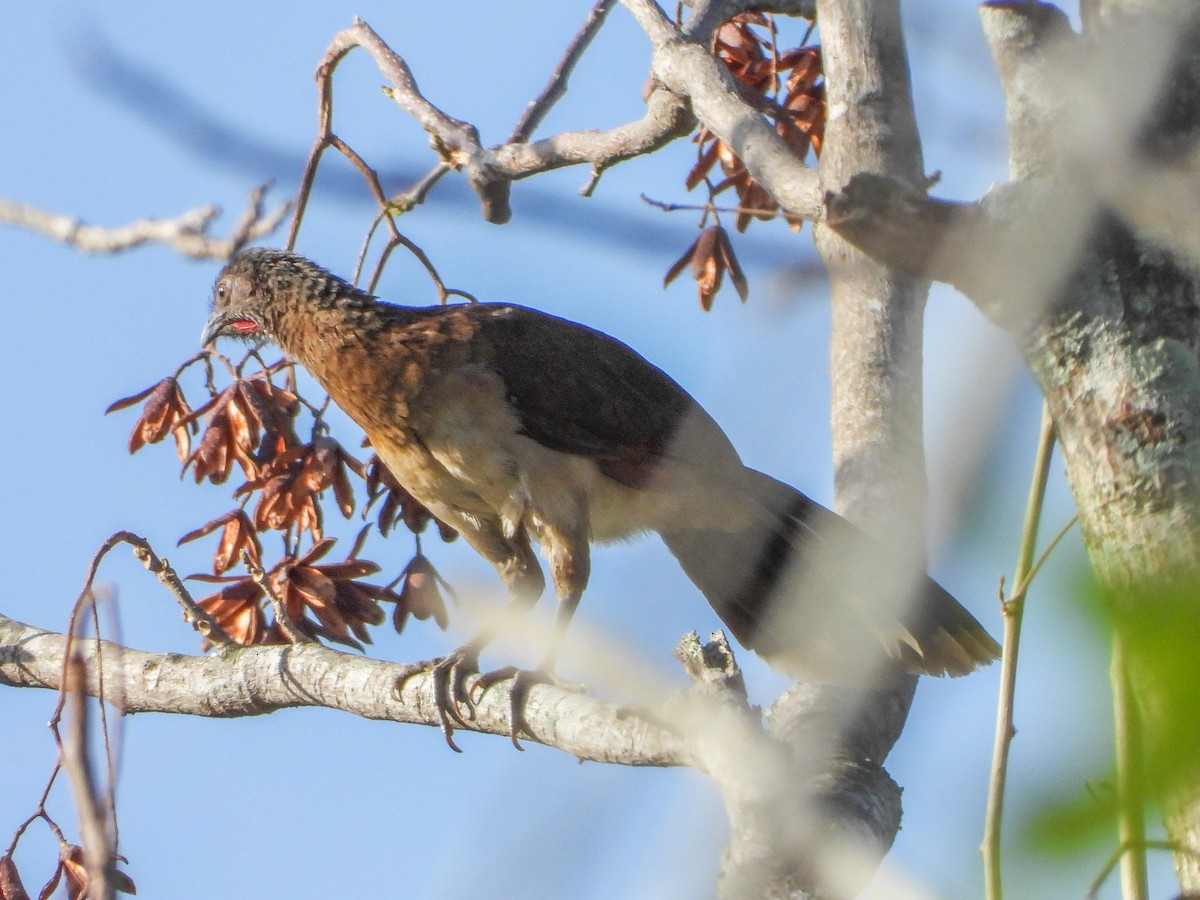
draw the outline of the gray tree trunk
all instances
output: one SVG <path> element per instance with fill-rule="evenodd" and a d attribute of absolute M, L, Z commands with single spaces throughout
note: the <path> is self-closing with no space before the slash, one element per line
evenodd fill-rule
<path fill-rule="evenodd" d="M 988 3 L 983 6 L 984 24 L 1006 92 L 1013 181 L 971 205 L 936 202 L 894 180 L 861 176 L 830 204 L 830 219 L 841 233 L 878 259 L 953 284 L 1015 338 L 1050 405 L 1088 552 L 1114 629 L 1114 641 L 1122 643 L 1144 728 L 1151 788 L 1161 796 L 1183 890 L 1200 892 L 1200 866 L 1190 848 L 1200 846 L 1200 531 L 1200 364 L 1198 358 L 1200 207 L 1196 199 L 1196 139 L 1200 134 L 1200 11 L 1191 3 L 1131 3 L 1086 3 L 1087 34 L 1075 35 L 1059 10 L 1040 3 Z"/>

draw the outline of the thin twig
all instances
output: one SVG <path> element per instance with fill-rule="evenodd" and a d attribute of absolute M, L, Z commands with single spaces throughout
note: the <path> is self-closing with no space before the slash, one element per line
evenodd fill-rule
<path fill-rule="evenodd" d="M 354 271 L 354 282 L 358 282 L 371 239 L 380 223 L 386 223 L 390 236 L 366 289 L 373 292 L 386 260 L 396 245 L 406 246 L 423 265 L 433 281 L 442 303 L 452 293 L 467 296 L 464 292 L 447 288 L 425 253 L 399 231 L 394 216 L 408 210 L 404 194 L 397 199 L 388 199 L 384 193 L 378 174 L 357 151 L 333 131 L 333 72 L 340 61 L 354 46 L 362 46 L 368 50 L 394 85 L 402 85 L 429 108 L 422 123 L 454 123 L 456 135 L 460 128 L 475 129 L 441 113 L 421 98 L 407 66 L 365 23 L 357 22 L 354 26 L 339 33 L 330 44 L 316 72 L 318 87 L 318 133 L 304 168 L 286 248 L 293 249 L 308 202 L 320 159 L 327 148 L 333 147 L 349 160 L 365 180 L 379 208 L 379 212 L 368 230 Z M 413 190 L 412 198 L 423 199 L 424 195 L 452 165 L 448 160 L 431 170 Z"/>
<path fill-rule="evenodd" d="M 45 808 L 49 796 L 58 775 L 62 770 L 62 762 L 56 761 L 34 812 L 19 825 L 5 852 L 5 856 L 11 857 L 14 853 L 19 842 L 24 833 L 33 822 L 40 818 L 44 820 L 59 839 L 60 843 L 64 843 L 65 839 L 61 831 L 49 816 Z"/>
<path fill-rule="evenodd" d="M 452 171 L 454 167 L 444 162 L 439 162 L 416 183 L 410 188 L 389 198 L 388 203 L 388 211 L 397 214 L 403 214 L 424 202 L 428 193 L 437 182 L 445 175 Z"/>
<path fill-rule="evenodd" d="M 1145 852 L 1146 842 L 1144 764 L 1141 725 L 1128 669 L 1128 649 L 1123 625 L 1118 622 L 1113 629 L 1110 668 L 1110 678 L 1113 696 L 1116 772 L 1117 823 L 1120 846 L 1126 848 L 1120 857 L 1122 900 L 1148 900 L 1149 894 Z"/>
<path fill-rule="evenodd" d="M 1014 718 L 1015 685 L 1024 603 L 1034 560 L 1038 530 L 1054 443 L 1054 426 L 1048 405 L 1044 403 L 1034 468 L 1026 509 L 1017 563 L 1013 583 L 1020 588 L 1003 601 L 1004 634 L 996 728 L 983 841 L 981 847 L 984 866 L 986 900 L 1002 900 L 1001 856 L 1001 830 L 1010 746 L 1015 733 Z"/>
<path fill-rule="evenodd" d="M 107 775 L 104 813 L 110 825 L 112 834 L 112 851 L 114 855 L 119 845 L 119 830 L 116 814 L 116 793 L 117 763 L 108 716 L 108 703 L 102 702 L 98 706 L 101 729 L 102 741 L 107 767 Z M 112 686 L 117 696 L 110 697 L 109 689 L 104 680 L 103 659 L 104 650 L 100 639 L 101 629 L 97 599 L 94 592 L 90 608 L 93 632 L 97 644 L 96 649 L 97 665 L 96 676 L 100 696 L 112 703 L 119 710 L 123 710 L 123 703 L 120 695 L 123 686 L 118 682 Z M 114 645 L 118 648 L 122 647 L 123 643 L 119 629 L 119 619 L 114 615 Z"/>
<path fill-rule="evenodd" d="M 580 29 L 565 50 L 555 70 L 537 98 L 527 106 L 509 138 L 508 143 L 526 142 L 555 104 L 566 92 L 568 80 L 579 60 L 602 26 L 616 0 L 597 0 Z"/>
<path fill-rule="evenodd" d="M 438 291 L 439 303 L 444 305 L 451 296 L 459 296 L 473 303 L 479 302 L 473 294 L 456 288 L 447 288 L 431 261 L 421 248 L 403 235 L 396 232 L 382 251 L 367 287 L 368 294 L 375 291 L 388 258 L 396 246 L 404 246 L 423 265 Z"/>
<path fill-rule="evenodd" d="M 134 555 L 171 593 L 183 608 L 185 620 L 212 643 L 232 646 L 234 642 L 209 614 L 197 605 L 168 561 L 157 556 L 147 540 L 127 531 L 119 531 L 108 538 L 94 557 L 88 571 L 87 585 L 89 590 L 99 564 L 103 557 L 118 544 L 125 543 L 132 545 Z"/>
<path fill-rule="evenodd" d="M 264 593 L 273 608 L 276 623 L 286 638 L 293 644 L 311 643 L 315 640 L 300 632 L 287 611 L 284 604 L 271 584 L 262 567 L 253 561 L 248 552 L 243 551 L 242 560 L 248 574 Z"/>
<path fill-rule="evenodd" d="M 771 209 L 741 206 L 729 207 L 721 207 L 711 203 L 682 204 L 656 200 L 643 193 L 639 197 L 647 204 L 666 212 L 689 211 L 695 211 L 725 213 L 733 215 L 744 213 L 757 216 L 771 215 L 776 216 L 782 216 L 781 211 L 777 208 Z"/>
<path fill-rule="evenodd" d="M 60 743 L 64 767 L 70 777 L 80 824 L 80 839 L 88 881 L 88 897 L 94 900 L 109 900 L 116 894 L 109 874 L 115 855 L 111 821 L 100 798 L 88 748 L 90 719 L 87 702 L 87 665 L 78 651 L 71 651 L 64 658 L 64 677 L 61 694 L 69 700 L 71 726 Z"/>
<path fill-rule="evenodd" d="M 1078 514 L 1076 513 L 1063 525 L 1043 550 L 1023 581 L 1015 586 L 1012 593 L 1024 596 L 1029 586 L 1056 547 L 1078 521 Z"/>
<path fill-rule="evenodd" d="M 275 230 L 291 210 L 294 200 L 288 200 L 272 213 L 264 213 L 263 202 L 270 184 L 266 183 L 251 190 L 248 205 L 234 225 L 225 247 L 221 248 L 226 251 L 220 259 L 230 258 L 250 241 L 271 233 Z"/>
<path fill-rule="evenodd" d="M 328 146 L 323 133 L 319 133 L 307 158 L 301 176 L 299 189 L 293 212 L 293 216 L 286 243 L 284 248 L 290 251 L 294 249 L 300 225 L 307 207 L 319 160 Z M 322 85 L 318 75 L 318 82 L 319 106 L 322 102 L 321 97 Z"/>
<path fill-rule="evenodd" d="M 1084 900 L 1096 900 L 1104 883 L 1125 854 L 1135 849 L 1143 851 L 1151 849 L 1166 850 L 1175 853 L 1183 853 L 1193 856 L 1198 855 L 1194 852 L 1182 847 L 1176 842 L 1168 840 L 1145 840 L 1137 847 L 1123 843 L 1115 849 L 1097 875 L 1090 884 L 1084 896 Z"/>
<path fill-rule="evenodd" d="M 174 373 L 173 378 L 179 379 L 185 370 L 194 364 L 205 361 L 212 351 L 206 350 L 202 350 L 186 360 L 178 366 Z"/>
<path fill-rule="evenodd" d="M 364 239 L 356 262 L 351 281 L 357 287 L 361 277 L 362 269 L 365 264 L 371 242 L 380 224 L 387 215 L 389 211 L 385 208 L 379 210 L 373 220 Z M 368 289 L 373 291 L 373 285 Z"/>

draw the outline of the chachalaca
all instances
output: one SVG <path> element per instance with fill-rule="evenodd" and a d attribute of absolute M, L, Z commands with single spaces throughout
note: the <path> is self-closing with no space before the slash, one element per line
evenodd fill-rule
<path fill-rule="evenodd" d="M 221 272 L 214 285 L 212 313 L 201 336 L 204 346 L 222 335 L 273 342 L 304 367 L 365 432 L 377 453 L 403 486 L 496 567 L 517 613 L 532 606 L 544 589 L 544 577 L 530 542 L 535 538 L 547 559 L 558 604 L 554 633 L 539 671 L 549 673 L 590 575 L 590 545 L 655 530 L 739 641 L 786 674 L 829 680 L 861 680 L 864 668 L 883 666 L 915 673 L 963 675 L 997 657 L 1000 648 L 973 616 L 924 573 L 903 583 L 890 550 L 793 488 L 745 466 L 721 428 L 677 383 L 620 341 L 588 327 L 514 304 L 480 303 L 414 308 L 383 303 L 298 254 L 256 247 L 239 253 Z M 472 701 L 464 680 L 499 626 L 484 629 L 447 656 L 411 669 L 431 669 L 446 738 Z M 519 720 L 518 686 L 514 686 L 514 740 Z"/>

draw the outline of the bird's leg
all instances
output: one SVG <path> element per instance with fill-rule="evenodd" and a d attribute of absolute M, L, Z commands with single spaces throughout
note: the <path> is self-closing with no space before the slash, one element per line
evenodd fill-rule
<path fill-rule="evenodd" d="M 490 672 L 481 674 L 469 691 L 473 698 L 478 698 L 491 686 L 501 681 L 509 680 L 510 736 L 515 749 L 523 750 L 518 738 L 522 730 L 528 731 L 523 712 L 529 688 L 536 684 L 550 684 L 565 690 L 582 692 L 583 686 L 563 681 L 554 675 L 554 670 L 567 630 L 579 604 L 590 573 L 590 560 L 586 538 L 579 542 L 554 541 L 555 535 L 543 535 L 543 542 L 549 545 L 552 578 L 556 589 L 557 604 L 555 620 L 549 644 L 540 664 L 533 670 L 509 666 Z"/>
<path fill-rule="evenodd" d="M 455 727 L 469 728 L 468 720 L 475 718 L 475 702 L 466 682 L 471 675 L 478 674 L 478 656 L 515 617 L 525 613 L 534 605 L 544 589 L 544 576 L 522 531 L 521 541 L 510 546 L 510 552 L 502 559 L 494 560 L 510 594 L 510 602 L 472 637 L 446 656 L 403 666 L 393 688 L 398 694 L 407 681 L 416 674 L 428 672 L 432 675 L 435 707 L 438 711 L 440 726 L 447 743 L 455 752 L 462 752 L 452 738 Z M 459 710 L 460 705 L 466 709 L 466 718 Z"/>
<path fill-rule="evenodd" d="M 552 673 L 557 663 L 558 656 L 564 643 L 567 630 L 580 602 L 582 595 L 582 589 L 568 591 L 558 596 L 555 620 L 549 644 L 537 671 Z"/>

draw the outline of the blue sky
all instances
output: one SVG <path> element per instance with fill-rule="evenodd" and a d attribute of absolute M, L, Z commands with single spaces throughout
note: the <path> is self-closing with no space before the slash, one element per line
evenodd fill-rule
<path fill-rule="evenodd" d="M 119 799 L 122 847 L 142 896 L 696 897 L 710 894 L 724 836 L 724 814 L 712 785 L 692 771 L 640 771 L 586 764 L 534 745 L 517 755 L 505 740 L 462 735 L 463 756 L 449 753 L 436 730 L 366 722 L 323 711 L 292 711 L 238 722 L 141 715 L 125 722 Z M 214 3 L 201 6 L 48 2 L 5 7 L 0 82 L 8 131 L 0 153 L 0 195 L 109 226 L 215 202 L 226 208 L 225 231 L 253 185 L 272 179 L 276 202 L 292 193 L 315 130 L 314 66 L 334 33 L 361 15 L 406 59 L 429 98 L 499 143 L 546 78 L 589 3 L 524 3 L 515 17 L 502 4 L 470 3 L 431 15 L 417 2 Z M 687 387 L 725 428 L 748 462 L 830 502 L 826 287 L 789 281 L 787 268 L 815 258 L 810 236 L 759 223 L 734 242 L 751 278 L 752 301 L 744 308 L 728 290 L 704 316 L 686 282 L 661 290 L 662 273 L 694 237 L 694 217 L 648 209 L 638 194 L 681 202 L 692 150 L 684 144 L 606 173 L 593 199 L 579 198 L 586 172 L 565 170 L 516 185 L 510 226 L 483 224 L 472 196 L 451 176 L 402 227 L 431 257 L 447 282 L 487 300 L 513 300 L 590 324 L 628 342 Z M 144 534 L 185 573 L 206 567 L 207 544 L 173 551 L 176 538 L 231 506 L 226 489 L 181 482 L 171 450 L 124 451 L 134 413 L 101 416 L 108 402 L 152 384 L 194 353 L 216 265 L 185 261 L 162 247 L 93 259 L 7 226 L 0 228 L 6 351 L 0 358 L 6 438 L 0 446 L 0 556 L 8 576 L 3 612 L 43 627 L 62 628 L 94 548 L 118 528 Z M 953 292 L 935 287 L 928 312 L 927 399 L 934 574 L 998 635 L 997 581 L 1013 564 L 1040 403 L 1006 341 Z M 905 825 L 885 866 L 922 898 L 980 894 L 978 854 L 998 676 L 995 668 L 960 681 L 923 681 L 909 726 L 888 767 L 905 789 Z M 1012 779 L 1014 828 L 1037 800 L 1106 771 L 1109 745 L 1105 658 L 1068 596 L 1083 553 L 1073 537 L 1050 566 L 1028 621 Z M 968 200 L 1007 176 L 1001 96 L 970 4 L 916 0 L 905 5 L 927 170 L 941 170 L 940 195 Z M 681 681 L 670 653 L 680 634 L 720 624 L 655 538 L 598 551 L 574 639 L 629 647 L 666 680 Z M 629 16 L 618 7 L 542 132 L 614 125 L 638 115 L 648 49 Z M 423 133 L 377 90 L 382 81 L 365 54 L 351 55 L 338 71 L 335 128 L 397 187 L 432 163 Z M 9 739 L 0 746 L 0 835 L 32 811 L 54 755 L 45 724 L 54 700 L 45 692 L 6 690 L 1 701 Z M 373 212 L 368 193 L 346 163 L 329 153 L 297 249 L 347 272 Z M 170 597 L 120 552 L 101 571 L 118 600 L 121 639 L 144 650 L 197 651 Z M 1056 864 L 1013 844 L 1013 896 L 1082 892 L 1104 848 Z M 405 662 L 445 652 L 463 636 L 415 623 L 399 638 L 380 633 L 373 653 Z M 494 573 L 463 548 L 429 545 L 430 556 L 460 591 L 495 591 Z M 435 302 L 422 271 L 398 252 L 378 291 L 397 302 Z M 33 890 L 49 872 L 54 849 L 34 828 L 17 856 Z M 746 652 L 741 655 L 755 701 L 769 704 L 783 683 Z M 1072 506 L 1056 464 L 1045 532 L 1068 519 Z M 412 550 L 400 533 L 366 554 L 397 572 Z M 53 806 L 64 825 L 74 820 L 65 794 Z"/>

